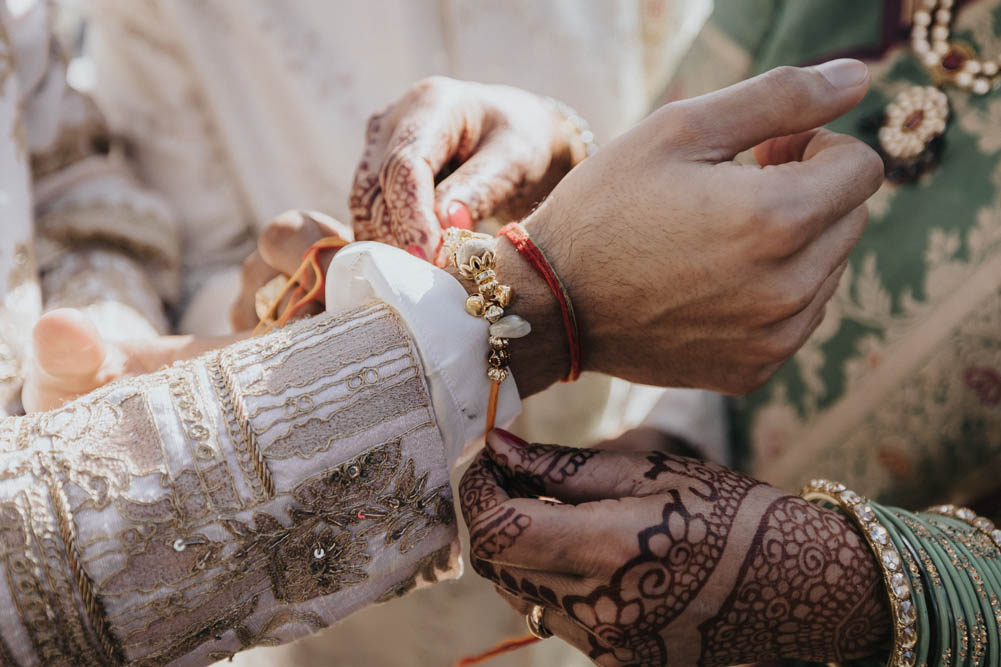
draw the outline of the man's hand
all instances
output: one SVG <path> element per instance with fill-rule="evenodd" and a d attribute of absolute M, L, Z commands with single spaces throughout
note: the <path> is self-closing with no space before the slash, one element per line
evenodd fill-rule
<path fill-rule="evenodd" d="M 33 327 L 33 355 L 22 390 L 22 403 L 26 413 L 50 410 L 113 381 L 152 372 L 176 361 L 192 358 L 240 339 L 241 335 L 198 337 L 187 335 L 173 335 L 144 338 L 109 340 L 103 337 L 85 312 L 72 308 L 58 308 L 43 315 Z"/>
<path fill-rule="evenodd" d="M 375 240 L 400 247 L 422 258 L 433 260 L 441 242 L 441 227 L 458 226 L 470 229 L 475 222 L 492 214 L 518 218 L 527 213 L 572 166 L 566 124 L 553 105 L 528 92 L 511 87 L 459 81 L 435 76 L 414 85 L 401 99 L 369 120 L 365 152 L 358 166 L 350 199 L 356 240 Z"/>
<path fill-rule="evenodd" d="M 798 348 L 822 321 L 826 302 L 834 293 L 848 256 L 867 224 L 865 201 L 881 185 L 883 167 L 875 152 L 855 139 L 817 128 L 851 109 L 865 94 L 870 79 L 863 63 L 841 59 L 813 68 L 780 68 L 713 94 L 667 105 L 572 170 L 527 220 L 526 228 L 546 254 L 570 291 L 584 339 L 584 367 L 643 383 L 744 393 L 762 384 Z M 553 299 L 536 314 L 517 302 L 512 310 L 528 317 L 539 334 L 512 342 L 512 366 L 520 388 L 527 377 L 529 394 L 566 373 L 566 343 Z M 534 294 L 530 269 L 520 267 L 516 252 L 500 243 L 497 274 L 503 281 Z M 739 165 L 733 157 L 752 146 L 761 166 Z M 529 275 L 522 284 L 509 277 Z"/>
<path fill-rule="evenodd" d="M 873 555 L 846 518 L 719 466 L 656 452 L 639 454 L 528 444 L 507 433 L 495 430 L 487 436 L 487 447 L 470 466 L 460 485 L 460 502 L 469 530 L 472 567 L 490 580 L 518 613 L 527 614 L 535 604 L 544 607 L 543 624 L 602 666 L 729 665 L 790 657 L 825 662 L 879 655 L 891 635 L 882 579 Z"/>
<path fill-rule="evenodd" d="M 323 214 L 310 211 L 290 210 L 278 216 L 265 227 L 258 239 L 258 248 L 243 263 L 241 274 L 241 291 L 230 310 L 230 320 L 235 331 L 252 330 L 259 322 L 255 304 L 258 290 L 278 275 L 290 276 L 299 268 L 307 251 L 320 239 L 330 236 L 339 236 L 350 241 L 352 232 L 343 223 Z M 318 264 L 325 271 L 336 250 L 325 250 L 318 253 Z M 325 295 L 321 292 L 318 304 L 312 304 L 303 310 L 303 315 L 311 315 L 322 311 Z M 308 270 L 302 281 L 303 287 L 308 290 L 313 284 L 313 272 Z"/>

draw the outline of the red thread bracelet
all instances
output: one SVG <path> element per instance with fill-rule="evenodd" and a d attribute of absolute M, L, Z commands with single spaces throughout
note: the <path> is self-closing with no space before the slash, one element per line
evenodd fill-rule
<path fill-rule="evenodd" d="M 520 223 L 510 223 L 500 230 L 499 235 L 505 236 L 534 269 L 546 282 L 559 304 L 568 342 L 570 361 L 570 370 L 563 382 L 572 382 L 579 378 L 581 371 L 582 346 L 579 329 L 569 294 L 551 264 L 542 251 L 534 242 Z"/>

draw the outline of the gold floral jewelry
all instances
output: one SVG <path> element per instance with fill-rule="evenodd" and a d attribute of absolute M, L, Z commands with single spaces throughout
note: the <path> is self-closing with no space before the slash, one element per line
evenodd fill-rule
<path fill-rule="evenodd" d="M 837 507 L 857 525 L 875 556 L 882 573 L 890 604 L 893 626 L 893 648 L 888 663 L 888 667 L 913 667 L 916 662 L 915 646 L 919 637 L 914 615 L 905 613 L 905 608 L 909 608 L 911 597 L 911 582 L 903 567 L 903 561 L 886 528 L 878 519 L 868 500 L 838 483 L 818 479 L 810 482 L 801 492 L 801 496 L 808 501 L 821 501 Z"/>
<path fill-rule="evenodd" d="M 493 239 L 488 235 L 453 227 L 446 230 L 443 246 L 444 254 L 456 268 L 460 277 L 475 282 L 476 292 L 467 297 L 464 308 L 471 316 L 484 318 L 489 324 L 489 346 L 487 376 L 492 382 L 487 412 L 486 431 L 492 429 L 495 421 L 500 384 L 510 375 L 509 364 L 510 358 L 509 339 L 523 337 L 532 331 L 528 321 L 518 315 L 505 315 L 505 310 L 511 303 L 514 297 L 512 288 L 499 282 L 496 275 L 496 255 L 493 249 Z"/>
<path fill-rule="evenodd" d="M 908 173 L 907 180 L 915 178 L 936 160 L 938 140 L 944 133 L 950 117 L 948 98 L 942 88 L 956 88 L 978 96 L 985 95 L 1001 87 L 1001 56 L 981 58 L 966 44 L 952 38 L 952 23 L 955 0 L 917 0 L 918 7 L 913 14 L 910 38 L 911 51 L 933 79 L 934 86 L 912 86 L 902 90 L 886 108 L 878 135 L 879 146 L 889 163 L 896 168 L 890 172 Z"/>

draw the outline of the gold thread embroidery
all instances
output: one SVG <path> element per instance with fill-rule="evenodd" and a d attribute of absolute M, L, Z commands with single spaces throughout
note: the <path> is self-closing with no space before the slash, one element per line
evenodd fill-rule
<path fill-rule="evenodd" d="M 246 415 L 243 402 L 236 389 L 236 381 L 231 370 L 225 367 L 222 361 L 222 351 L 209 356 L 206 363 L 219 401 L 223 411 L 228 432 L 239 463 L 252 489 L 255 501 L 262 502 L 274 496 L 275 490 L 273 477 L 257 444 L 256 437 L 252 431 L 250 422 Z"/>
<path fill-rule="evenodd" d="M 50 498 L 62 541 L 64 546 L 69 567 L 77 592 L 82 600 L 90 630 L 94 633 L 103 652 L 100 657 L 103 664 L 120 664 L 124 662 L 123 654 L 111 630 L 103 604 L 95 592 L 93 583 L 81 564 L 79 551 L 77 546 L 75 529 L 69 507 L 69 501 L 61 487 L 51 483 L 49 487 Z"/>
<path fill-rule="evenodd" d="M 418 587 L 419 583 L 428 584 L 437 583 L 440 578 L 439 574 L 448 571 L 451 564 L 452 545 L 447 545 L 429 554 L 418 561 L 410 575 L 400 582 L 392 586 L 376 599 L 376 603 L 383 603 L 401 597 Z"/>

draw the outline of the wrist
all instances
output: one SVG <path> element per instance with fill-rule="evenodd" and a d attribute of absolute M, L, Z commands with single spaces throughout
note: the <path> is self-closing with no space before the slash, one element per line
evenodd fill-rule
<path fill-rule="evenodd" d="M 499 281 L 512 287 L 514 297 L 507 312 L 521 316 L 529 322 L 533 330 L 525 337 L 509 339 L 511 355 L 510 369 L 517 383 L 519 394 L 525 397 L 541 391 L 565 376 L 569 363 L 569 356 L 565 333 L 558 304 L 546 283 L 507 240 L 499 238 L 494 240 L 496 259 L 496 271 Z M 456 276 L 471 294 L 476 288 L 472 282 Z"/>
<path fill-rule="evenodd" d="M 801 628 L 800 641 L 773 657 L 795 658 L 836 662 L 878 656 L 886 652 L 891 640 L 890 613 L 886 603 L 886 591 L 876 559 L 855 524 L 840 513 L 804 501 L 795 496 L 785 500 L 788 513 L 803 512 L 805 526 L 815 526 L 815 530 L 799 548 L 801 555 L 795 575 L 801 575 L 824 562 L 817 576 L 806 576 L 801 579 L 809 588 L 805 597 L 800 590 L 789 603 L 799 605 L 806 619 Z M 810 637 L 825 637 L 830 641 L 810 641 Z M 774 631 L 781 634 L 781 622 Z"/>
<path fill-rule="evenodd" d="M 532 331 L 528 336 L 510 341 L 512 359 L 510 365 L 522 396 L 527 396 L 541 391 L 565 376 L 570 363 L 566 334 L 557 300 L 544 280 L 506 239 L 499 239 L 496 248 L 498 273 L 515 286 L 515 300 L 512 311 L 528 320 L 532 326 Z"/>

